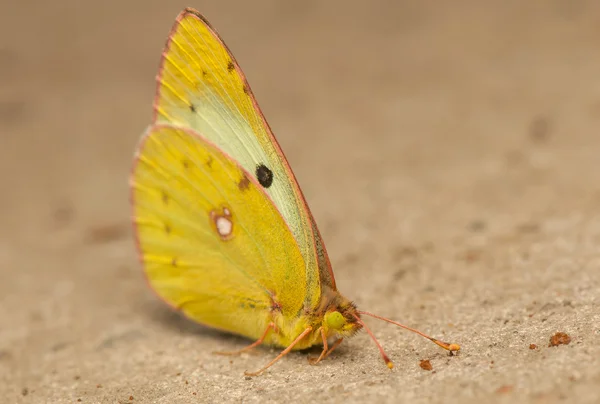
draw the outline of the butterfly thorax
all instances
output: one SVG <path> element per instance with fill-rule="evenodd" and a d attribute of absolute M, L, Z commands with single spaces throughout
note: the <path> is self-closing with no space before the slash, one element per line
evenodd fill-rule
<path fill-rule="evenodd" d="M 357 321 L 357 317 L 361 318 L 353 302 L 341 295 L 338 291 L 325 287 L 318 305 L 315 309 L 308 308 L 295 318 L 287 319 L 282 315 L 275 315 L 273 320 L 277 328 L 270 339 L 270 344 L 286 347 L 293 343 L 294 339 L 311 326 L 311 332 L 294 346 L 294 350 L 299 350 L 322 344 L 321 329 L 325 332 L 326 338 L 344 338 L 351 337 L 363 327 Z"/>

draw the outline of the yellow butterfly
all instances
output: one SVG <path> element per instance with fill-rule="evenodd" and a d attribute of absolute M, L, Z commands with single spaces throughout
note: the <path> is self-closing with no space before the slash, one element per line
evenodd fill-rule
<path fill-rule="evenodd" d="M 394 366 L 360 316 L 369 315 L 417 332 L 447 350 L 456 351 L 460 346 L 442 342 L 388 319 L 357 309 L 353 303 L 338 292 L 328 256 L 315 222 L 292 171 L 268 125 L 237 62 L 217 33 L 197 10 L 187 8 L 178 16 L 163 52 L 154 104 L 154 119 L 139 143 L 130 182 L 134 223 L 137 245 L 148 281 L 162 299 L 194 321 L 256 340 L 235 354 L 265 343 L 286 348 L 263 368 L 248 375 L 258 375 L 289 352 L 317 345 L 324 346 L 321 355 L 310 363 L 316 364 L 328 356 L 343 340 L 363 328 L 371 335 L 388 367 Z M 329 338 L 337 338 L 332 346 L 328 344 Z"/>

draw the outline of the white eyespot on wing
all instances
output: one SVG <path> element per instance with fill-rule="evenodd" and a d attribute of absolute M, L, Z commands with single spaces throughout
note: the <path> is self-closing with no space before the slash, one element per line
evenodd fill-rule
<path fill-rule="evenodd" d="M 217 228 L 217 230 L 221 238 L 227 238 L 231 235 L 233 228 L 233 224 L 229 218 L 222 216 L 218 216 L 215 223 Z"/>
<path fill-rule="evenodd" d="M 216 209 L 210 212 L 210 220 L 212 221 L 213 227 L 219 236 L 223 241 L 230 240 L 233 236 L 233 224 L 232 215 L 230 209 L 226 207 L 222 207 L 220 211 Z"/>

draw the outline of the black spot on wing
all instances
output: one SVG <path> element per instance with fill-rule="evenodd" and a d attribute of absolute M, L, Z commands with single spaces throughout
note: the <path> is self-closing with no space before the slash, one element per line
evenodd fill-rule
<path fill-rule="evenodd" d="M 269 188 L 272 185 L 273 181 L 273 173 L 267 166 L 263 164 L 259 164 L 256 169 L 256 175 L 257 179 L 261 185 L 265 188 Z"/>

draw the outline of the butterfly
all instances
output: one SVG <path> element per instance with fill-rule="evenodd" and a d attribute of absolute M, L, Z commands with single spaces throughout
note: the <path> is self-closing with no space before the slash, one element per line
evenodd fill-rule
<path fill-rule="evenodd" d="M 281 353 L 261 369 L 246 375 L 258 375 L 291 351 L 322 345 L 320 357 L 310 359 L 312 365 L 322 361 L 345 339 L 364 329 L 372 338 L 388 368 L 394 365 L 362 318 L 365 314 L 416 332 L 451 352 L 460 350 L 460 346 L 440 341 L 389 319 L 361 310 L 338 291 L 329 258 L 319 231 L 296 179 L 283 153 L 261 111 L 241 69 L 227 46 L 205 18 L 194 9 L 187 8 L 177 17 L 162 54 L 153 111 L 153 121 L 140 140 L 134 159 L 130 182 L 134 229 L 141 262 L 150 285 L 162 300 L 194 321 L 221 330 L 246 337 L 255 341 L 244 349 L 223 354 L 236 354 L 263 344 L 282 347 Z"/>

